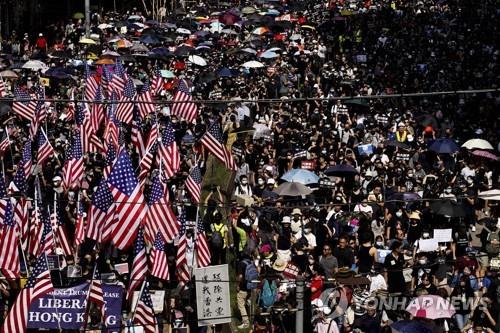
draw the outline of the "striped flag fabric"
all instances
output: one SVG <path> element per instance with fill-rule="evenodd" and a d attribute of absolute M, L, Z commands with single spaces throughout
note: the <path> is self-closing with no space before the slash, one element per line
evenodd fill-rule
<path fill-rule="evenodd" d="M 100 128 L 101 124 L 104 122 L 105 116 L 104 112 L 105 110 L 104 104 L 102 104 L 103 100 L 102 94 L 101 92 L 101 88 L 99 87 L 96 92 L 95 94 L 94 101 L 96 102 L 91 103 L 90 111 L 91 119 L 91 124 L 94 131 L 95 132 L 97 132 Z"/>
<path fill-rule="evenodd" d="M 174 176 L 179 170 L 180 166 L 180 155 L 178 147 L 176 141 L 175 142 L 174 130 L 170 122 L 165 127 L 162 134 L 162 138 L 160 142 L 158 151 L 158 155 L 162 163 L 161 164 L 166 177 L 170 178 Z"/>
<path fill-rule="evenodd" d="M 178 244 L 177 248 L 176 261 L 176 273 L 178 281 L 182 282 L 186 282 L 190 280 L 190 273 L 186 255 L 187 248 L 186 225 L 186 218 L 185 213 L 183 210 L 178 217 L 178 219 L 180 226 Z"/>
<path fill-rule="evenodd" d="M 96 262 L 94 270 L 93 278 L 90 282 L 88 294 L 88 300 L 87 305 L 88 307 L 90 302 L 96 304 L 100 308 L 101 312 L 101 318 L 104 318 L 105 314 L 105 306 L 104 295 L 102 287 L 101 276 Z M 86 310 L 85 313 L 89 313 Z"/>
<path fill-rule="evenodd" d="M 0 142 L 0 157 L 2 157 L 6 151 L 6 150 L 10 148 L 10 141 L 7 128 L 6 130 L 5 128 L 2 134 L 2 138 Z"/>
<path fill-rule="evenodd" d="M 133 253 L 134 259 L 133 257 L 132 268 L 130 278 L 130 282 L 127 294 L 127 299 L 131 299 L 131 295 L 132 296 L 135 289 L 140 286 L 145 279 L 146 275 L 148 272 L 148 267 L 145 243 L 142 228 L 139 228 L 134 244 Z"/>
<path fill-rule="evenodd" d="M 174 96 L 173 100 L 174 102 L 171 109 L 171 114 L 185 120 L 189 123 L 194 122 L 196 118 L 198 113 L 198 109 L 196 104 L 192 102 L 192 97 L 189 91 L 188 85 L 186 79 L 180 79 L 177 91 Z"/>
<path fill-rule="evenodd" d="M 146 214 L 147 208 L 141 188 L 134 174 L 131 161 L 126 149 L 122 149 L 109 176 L 108 181 L 116 206 L 116 213 L 118 216 L 118 222 L 116 223 L 112 232 L 112 239 L 115 245 L 119 249 L 123 249 L 128 247 L 133 240 L 142 221 Z"/>
<path fill-rule="evenodd" d="M 202 179 L 201 170 L 198 165 L 195 165 L 191 171 L 186 181 L 186 188 L 190 195 L 191 195 L 192 201 L 193 203 L 197 204 L 200 202 L 201 188 Z"/>
<path fill-rule="evenodd" d="M 43 166 L 44 162 L 49 158 L 53 156 L 55 152 L 52 146 L 47 138 L 43 128 L 40 131 L 38 138 L 38 147 L 37 164 Z"/>
<path fill-rule="evenodd" d="M 84 161 L 82 145 L 81 136 L 78 131 L 74 133 L 73 138 L 72 146 L 63 169 L 63 181 L 65 189 L 70 189 L 75 188 L 79 186 L 83 176 L 84 172 Z"/>
<path fill-rule="evenodd" d="M 3 80 L 0 80 L 0 98 L 5 97 L 7 94 L 6 90 L 6 86 Z"/>
<path fill-rule="evenodd" d="M 205 231 L 203 224 L 203 221 L 199 218 L 197 222 L 197 232 L 196 247 L 195 245 L 196 250 L 198 267 L 205 267 L 210 265 L 211 261 L 211 255 L 207 237 Z"/>
<path fill-rule="evenodd" d="M 158 65 L 156 65 L 155 68 L 153 81 L 152 86 L 152 88 L 154 95 L 158 96 L 161 92 L 163 89 L 163 85 L 164 81 L 162 76 L 161 73 L 160 69 Z"/>
<path fill-rule="evenodd" d="M 159 333 L 158 325 L 156 323 L 153 305 L 149 291 L 149 288 L 145 285 L 139 298 L 134 315 L 133 320 L 134 323 L 140 325 L 143 329 L 145 333 Z"/>
<path fill-rule="evenodd" d="M 142 184 L 145 180 L 147 175 L 150 170 L 153 163 L 153 157 L 157 150 L 158 146 L 158 127 L 156 123 L 154 123 L 149 133 L 146 147 L 146 151 L 139 164 L 140 168 L 140 172 L 139 179 Z"/>
<path fill-rule="evenodd" d="M 169 280 L 169 270 L 167 258 L 165 251 L 165 241 L 160 232 L 158 232 L 153 243 L 153 247 L 151 252 L 150 259 L 151 275 L 164 280 Z"/>
<path fill-rule="evenodd" d="M 32 303 L 40 297 L 54 290 L 45 253 L 41 255 L 38 257 L 37 261 L 24 288 L 17 297 L 15 302 L 9 312 L 7 317 L 4 322 L 3 327 L 3 333 L 21 333 L 26 331 L 29 307 Z"/>
<path fill-rule="evenodd" d="M 40 207 L 37 203 L 34 209 L 31 214 L 31 221 L 29 231 L 30 236 L 29 239 L 29 244 L 28 251 L 30 254 L 37 255 L 42 245 L 42 237 L 44 229 L 43 220 L 41 213 Z"/>
<path fill-rule="evenodd" d="M 22 160 L 23 168 L 25 175 L 27 179 L 31 173 L 32 167 L 33 166 L 32 159 L 32 142 L 29 138 L 23 147 L 22 154 Z"/>
<path fill-rule="evenodd" d="M 105 142 L 107 142 L 111 141 L 116 149 L 119 147 L 119 139 L 120 131 L 119 127 L 120 125 L 115 116 L 115 105 L 111 104 L 108 108 L 108 120 L 107 120 L 105 129 L 104 134 L 104 138 Z"/>
<path fill-rule="evenodd" d="M 152 180 L 151 193 L 149 198 L 147 215 L 145 227 L 146 239 L 151 242 L 153 241 L 157 233 L 160 232 L 163 238 L 167 241 L 173 240 L 179 231 L 179 228 L 176 217 L 168 200 L 168 192 L 157 174 Z"/>
<path fill-rule="evenodd" d="M 136 93 L 136 89 L 132 79 L 130 77 L 127 81 L 123 91 L 123 96 L 119 97 L 118 104 L 116 108 L 116 119 L 126 124 L 130 124 L 133 118 L 134 104 L 133 99 Z"/>
<path fill-rule="evenodd" d="M 138 94 L 136 98 L 137 106 L 139 112 L 139 116 L 143 119 L 155 111 L 155 106 L 153 103 L 153 99 L 152 94 L 149 83 L 146 79 L 140 93 Z"/>
<path fill-rule="evenodd" d="M 16 222 L 18 229 L 22 248 L 26 251 L 28 244 L 29 224 L 28 201 L 25 197 L 21 197 L 13 199 L 14 211 L 14 221 Z"/>
<path fill-rule="evenodd" d="M 13 279 L 18 278 L 20 274 L 19 248 L 18 245 L 19 241 L 16 224 L 14 220 L 14 206 L 10 198 L 2 199 L 0 201 L 6 201 L 6 206 L 4 215 L 2 220 L 4 224 L 0 224 L 0 249 L 1 253 L 0 258 L 0 268 L 5 277 Z"/>
<path fill-rule="evenodd" d="M 41 220 L 41 224 L 40 226 L 42 231 L 41 242 L 41 247 L 40 249 L 42 253 L 50 254 L 54 252 L 55 245 L 53 228 L 52 225 L 52 218 L 50 217 L 45 209 L 41 208 L 40 212 Z M 38 252 L 34 254 L 39 254 Z"/>
<path fill-rule="evenodd" d="M 90 70 L 90 66 L 85 62 L 84 72 L 85 78 L 85 100 L 88 101 L 92 101 L 94 100 L 99 87 L 98 83 L 95 77 L 93 77 Z"/>
<path fill-rule="evenodd" d="M 111 230 L 113 230 L 115 219 L 115 206 L 113 200 L 113 196 L 107 184 L 106 180 L 102 178 L 97 188 L 92 197 L 92 202 L 89 209 L 89 215 L 88 219 L 86 237 L 101 242 L 105 242 L 111 237 Z"/>
<path fill-rule="evenodd" d="M 201 141 L 202 145 L 218 159 L 224 164 L 226 168 L 233 171 L 237 171 L 237 166 L 234 160 L 230 151 L 226 147 L 224 142 L 220 125 L 218 122 L 214 122 L 208 129 L 206 133 L 202 136 Z"/>
<path fill-rule="evenodd" d="M 30 138 L 35 139 L 37 136 L 38 128 L 40 123 L 42 122 L 41 117 L 41 111 L 42 103 L 38 102 L 36 106 L 33 118 L 31 121 L 29 131 Z"/>
<path fill-rule="evenodd" d="M 77 205 L 77 213 L 75 237 L 74 240 L 75 246 L 78 246 L 82 244 L 85 239 L 85 220 L 86 214 L 84 211 L 83 204 L 79 198 Z"/>
<path fill-rule="evenodd" d="M 55 237 L 55 243 L 57 247 L 61 249 L 66 256 L 73 254 L 72 249 L 68 240 L 66 230 L 57 207 L 57 201 L 55 200 L 54 207 L 54 211 L 51 215 L 51 224 Z"/>
<path fill-rule="evenodd" d="M 124 68 L 121 62 L 122 61 L 117 61 L 115 65 L 114 72 L 112 76 L 111 83 L 111 89 L 118 93 L 118 98 L 122 97 L 121 96 L 121 95 L 125 88 L 128 80 L 128 77 Z"/>
<path fill-rule="evenodd" d="M 25 193 L 27 185 L 26 184 L 26 178 L 23 165 L 23 164 L 22 160 L 17 166 L 16 174 L 15 175 L 9 186 L 9 191 L 10 193 L 17 192 Z"/>
<path fill-rule="evenodd" d="M 22 90 L 19 86 L 15 85 L 13 91 L 15 98 L 13 102 L 12 109 L 13 112 L 22 118 L 26 120 L 31 121 L 34 116 L 37 103 L 36 101 L 32 101 L 30 96 L 28 92 L 24 90 Z"/>
<path fill-rule="evenodd" d="M 142 122 L 137 112 L 134 112 L 134 118 L 132 124 L 131 137 L 131 141 L 135 148 L 137 153 L 141 159 L 145 155 L 146 151 L 146 143 L 144 139 L 144 135 L 142 131 Z"/>
<path fill-rule="evenodd" d="M 109 140 L 107 146 L 106 157 L 105 162 L 106 160 L 106 165 L 104 169 L 104 177 L 108 177 L 108 176 L 111 171 L 117 156 L 117 152 L 115 148 L 115 145 Z"/>

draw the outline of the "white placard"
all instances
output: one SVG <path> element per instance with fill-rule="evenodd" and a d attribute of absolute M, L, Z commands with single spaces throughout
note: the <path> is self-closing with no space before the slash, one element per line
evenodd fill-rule
<path fill-rule="evenodd" d="M 439 246 L 438 243 L 439 242 L 435 239 L 419 239 L 418 242 L 418 252 L 430 252 L 437 251 Z"/>
<path fill-rule="evenodd" d="M 196 281 L 196 294 L 197 304 L 198 326 L 206 326 L 231 322 L 230 293 L 229 283 L 228 264 L 224 265 L 212 266 L 194 269 L 194 274 Z"/>
<path fill-rule="evenodd" d="M 378 263 L 382 263 L 382 265 L 385 261 L 386 256 L 391 253 L 391 250 L 387 250 L 377 249 L 376 254 L 376 262 Z"/>
<path fill-rule="evenodd" d="M 434 229 L 434 236 L 433 238 L 438 242 L 451 242 L 452 240 L 452 229 Z"/>
<path fill-rule="evenodd" d="M 150 296 L 153 304 L 153 308 L 155 313 L 158 314 L 163 312 L 165 291 L 163 290 L 150 290 Z M 134 291 L 132 301 L 132 308 L 133 310 L 136 306 L 137 300 L 139 296 L 139 291 Z"/>

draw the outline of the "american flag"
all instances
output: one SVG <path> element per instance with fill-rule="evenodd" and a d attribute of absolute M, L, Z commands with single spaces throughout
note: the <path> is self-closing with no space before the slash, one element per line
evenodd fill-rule
<path fill-rule="evenodd" d="M 160 69 L 157 64 L 155 67 L 155 69 L 154 76 L 152 86 L 153 91 L 154 95 L 158 96 L 161 92 L 163 89 L 163 85 L 164 81 L 161 75 L 161 73 Z"/>
<path fill-rule="evenodd" d="M 105 116 L 104 112 L 105 108 L 103 103 L 102 105 L 103 99 L 101 91 L 101 88 L 99 87 L 96 92 L 94 98 L 95 102 L 91 104 L 91 110 L 90 108 L 91 118 L 91 122 L 94 132 L 97 132 L 104 121 L 105 117 Z"/>
<path fill-rule="evenodd" d="M 46 255 L 42 254 L 38 258 L 34 268 L 23 290 L 21 291 L 6 318 L 3 325 L 3 333 L 18 333 L 26 331 L 28 313 L 31 303 L 40 297 L 54 290 L 47 262 Z"/>
<path fill-rule="evenodd" d="M 38 139 L 38 147 L 37 164 L 39 165 L 43 165 L 45 160 L 53 156 L 55 152 L 53 148 L 47 138 L 45 133 L 43 129 L 41 129 Z"/>
<path fill-rule="evenodd" d="M 10 148 L 10 141 L 7 128 L 3 132 L 2 138 L 0 142 L 0 157 L 2 157 L 7 149 Z"/>
<path fill-rule="evenodd" d="M 171 114 L 176 116 L 187 121 L 187 122 L 192 123 L 196 118 L 198 113 L 198 109 L 196 104 L 192 102 L 192 97 L 189 91 L 188 85 L 185 79 L 181 79 L 179 83 L 178 89 L 174 96 L 173 100 L 174 102 L 171 110 Z"/>
<path fill-rule="evenodd" d="M 117 61 L 115 65 L 114 72 L 114 74 L 111 81 L 112 89 L 118 93 L 118 96 L 120 99 L 122 91 L 124 91 L 126 85 L 128 80 L 128 77 L 124 68 L 121 62 Z"/>
<path fill-rule="evenodd" d="M 83 125 L 85 118 L 85 114 L 87 111 L 83 104 L 81 103 L 77 103 L 75 107 L 75 115 L 76 113 L 75 121 L 78 126 L 79 126 Z"/>
<path fill-rule="evenodd" d="M 90 71 L 90 67 L 86 62 L 85 64 L 84 72 L 85 76 L 85 99 L 86 101 L 90 101 L 94 100 L 99 86 L 97 81 L 95 77 L 92 76 Z"/>
<path fill-rule="evenodd" d="M 200 201 L 201 188 L 202 178 L 201 171 L 198 165 L 195 165 L 191 171 L 186 181 L 186 188 L 189 193 L 190 193 L 193 203 L 198 204 Z"/>
<path fill-rule="evenodd" d="M 113 74 L 112 73 L 106 65 L 104 65 L 103 68 L 103 73 L 101 81 L 101 86 L 103 91 L 109 99 L 111 96 L 113 92 L 113 87 L 111 83 L 113 78 Z"/>
<path fill-rule="evenodd" d="M 38 127 L 41 122 L 42 122 L 41 117 L 41 108 L 43 104 L 43 103 L 38 102 L 36 106 L 33 118 L 31 121 L 29 130 L 29 134 L 31 139 L 35 139 L 38 131 Z"/>
<path fill-rule="evenodd" d="M 5 212 L 3 216 L 3 224 L 0 224 L 0 249 L 1 253 L 0 258 L 0 268 L 6 277 L 14 279 L 20 276 L 20 270 L 19 251 L 18 244 L 19 240 L 17 230 L 17 226 L 14 220 L 14 205 L 8 197 L 7 199 L 1 199 L 0 201 L 5 201 L 6 205 Z M 4 205 L 1 202 L 0 205 Z"/>
<path fill-rule="evenodd" d="M 18 192 L 25 193 L 27 185 L 26 184 L 26 178 L 23 166 L 23 162 L 21 161 L 17 166 L 16 174 L 15 175 L 13 180 L 9 186 L 9 190 L 11 193 L 14 192 Z"/>
<path fill-rule="evenodd" d="M 209 128 L 206 133 L 202 136 L 201 141 L 202 145 L 208 149 L 218 159 L 225 165 L 228 170 L 237 171 L 237 167 L 231 153 L 225 145 L 222 134 L 220 125 L 218 122 L 214 122 Z"/>
<path fill-rule="evenodd" d="M 106 165 L 104 169 L 104 176 L 107 177 L 111 171 L 117 156 L 117 152 L 115 146 L 110 139 L 108 142 L 106 156 Z"/>
<path fill-rule="evenodd" d="M 72 254 L 73 252 L 68 239 L 64 224 L 59 211 L 57 207 L 57 202 L 54 198 L 54 211 L 51 215 L 51 223 L 53 231 L 55 235 L 55 242 L 59 248 L 61 248 L 63 252 L 66 256 Z"/>
<path fill-rule="evenodd" d="M 140 171 L 139 180 L 141 181 L 141 185 L 145 180 L 147 175 L 150 170 L 153 163 L 153 157 L 157 150 L 158 145 L 157 141 L 158 137 L 158 127 L 156 122 L 152 127 L 150 131 L 148 136 L 146 152 L 139 163 L 140 167 Z"/>
<path fill-rule="evenodd" d="M 1 79 L 0 81 L 0 98 L 6 96 L 6 88 L 5 84 Z"/>
<path fill-rule="evenodd" d="M 108 119 L 106 123 L 106 127 L 104 133 L 104 138 L 107 143 L 111 140 L 116 150 L 119 146 L 119 137 L 120 131 L 119 127 L 120 125 L 115 116 L 115 110 L 116 104 L 110 104 L 108 108 Z"/>
<path fill-rule="evenodd" d="M 66 117 L 65 121 L 69 123 L 73 121 L 75 117 L 75 109 L 74 94 L 75 88 L 71 88 L 70 100 L 72 101 L 68 102 L 66 110 Z"/>
<path fill-rule="evenodd" d="M 103 144 L 96 134 L 93 128 L 91 116 L 89 111 L 86 108 L 84 111 L 84 116 L 83 123 L 80 127 L 81 138 L 83 153 L 91 152 L 98 153 L 104 149 Z"/>
<path fill-rule="evenodd" d="M 140 158 L 142 159 L 142 158 L 146 152 L 146 144 L 142 130 L 142 123 L 139 116 L 137 112 L 134 112 L 134 118 L 132 123 L 131 138 L 132 143 L 136 149 L 136 151 Z"/>
<path fill-rule="evenodd" d="M 14 93 L 15 99 L 12 106 L 12 111 L 24 119 L 30 121 L 33 119 L 35 113 L 35 109 L 37 105 L 37 101 L 30 101 L 31 98 L 28 92 L 23 90 L 19 86 L 15 85 L 14 88 Z"/>
<path fill-rule="evenodd" d="M 107 241 L 111 235 L 111 231 L 113 230 L 113 225 L 115 221 L 115 206 L 113 200 L 113 196 L 104 178 L 102 178 L 98 187 L 92 197 L 92 203 L 89 209 L 89 213 L 86 237 L 101 242 Z"/>
<path fill-rule="evenodd" d="M 147 218 L 145 226 L 147 240 L 152 242 L 157 232 L 160 232 L 163 238 L 167 241 L 173 240 L 179 231 L 179 227 L 174 213 L 168 200 L 168 193 L 160 180 L 159 175 L 153 177 L 150 196 L 148 204 L 149 208 L 148 209 Z"/>
<path fill-rule="evenodd" d="M 133 98 L 136 92 L 136 89 L 132 79 L 129 78 L 124 88 L 123 95 L 119 98 L 119 102 L 116 108 L 116 119 L 129 125 L 133 118 L 134 104 Z"/>
<path fill-rule="evenodd" d="M 22 159 L 23 167 L 26 179 L 31 173 L 32 165 L 32 146 L 31 148 L 32 143 L 30 139 L 28 139 L 23 148 L 22 153 Z"/>
<path fill-rule="evenodd" d="M 165 251 L 165 241 L 160 232 L 158 232 L 153 243 L 153 247 L 151 252 L 150 261 L 150 268 L 152 266 L 151 275 L 159 278 L 165 280 L 169 280 L 169 270 L 167 258 Z"/>
<path fill-rule="evenodd" d="M 137 106 L 139 113 L 140 117 L 143 119 L 155 111 L 155 105 L 151 102 L 153 102 L 152 94 L 150 88 L 149 82 L 146 80 L 141 90 L 140 94 L 138 94 L 136 98 Z"/>
<path fill-rule="evenodd" d="M 45 209 L 41 208 L 40 213 L 41 211 L 41 221 L 42 223 L 40 227 L 42 228 L 42 234 L 41 238 L 42 240 L 40 244 L 41 246 L 41 251 L 47 254 L 50 254 L 54 252 L 55 243 L 54 238 L 54 234 L 52 224 L 52 218 L 50 217 Z M 36 252 L 34 253 L 37 255 L 40 253 Z"/>
<path fill-rule="evenodd" d="M 7 193 L 6 186 L 5 177 L 3 173 L 3 172 L 0 171 L 0 198 L 5 198 L 7 197 Z"/>
<path fill-rule="evenodd" d="M 189 267 L 187 262 L 186 253 L 187 249 L 186 226 L 186 218 L 185 213 L 183 210 L 178 217 L 178 220 L 180 225 L 178 247 L 177 245 L 176 264 L 176 271 L 177 277 L 179 281 L 186 282 L 190 280 L 190 274 Z"/>
<path fill-rule="evenodd" d="M 172 177 L 176 174 L 180 167 L 180 155 L 178 147 L 175 141 L 174 131 L 171 123 L 168 123 L 165 128 L 163 132 L 161 141 L 159 145 L 159 157 L 162 163 L 161 164 L 165 173 L 168 178 Z"/>
<path fill-rule="evenodd" d="M 109 176 L 108 182 L 116 204 L 116 214 L 118 214 L 118 222 L 114 227 L 112 234 L 112 238 L 114 243 L 117 248 L 122 249 L 126 248 L 133 240 L 141 223 L 147 212 L 147 206 L 145 202 L 141 188 L 134 174 L 131 161 L 126 149 L 122 149 L 116 162 Z"/>
<path fill-rule="evenodd" d="M 145 333 L 159 333 L 155 318 L 153 305 L 147 285 L 145 285 L 143 289 L 137 304 L 133 320 L 135 324 L 141 325 Z"/>
<path fill-rule="evenodd" d="M 132 269 L 130 277 L 130 282 L 128 291 L 127 295 L 127 299 L 131 299 L 131 295 L 132 296 L 135 289 L 142 284 L 148 272 L 148 266 L 147 261 L 146 248 L 142 228 L 139 228 L 134 244 L 133 253 L 134 256 L 132 264 Z"/>
<path fill-rule="evenodd" d="M 35 95 L 38 99 L 37 104 L 35 115 L 38 122 L 41 123 L 45 121 L 47 117 L 47 110 L 45 102 L 45 87 L 40 84 L 36 86 L 35 91 Z"/>
<path fill-rule="evenodd" d="M 66 189 L 78 187 L 83 176 L 84 172 L 84 162 L 82 144 L 81 140 L 81 136 L 79 132 L 75 132 L 73 136 L 73 142 L 65 164 L 63 170 L 63 175 L 64 185 Z"/>
<path fill-rule="evenodd" d="M 205 267 L 210 265 L 211 261 L 211 255 L 209 246 L 202 219 L 198 217 L 197 226 L 197 232 L 198 230 L 197 236 L 196 243 L 197 241 L 196 247 L 196 251 L 197 257 L 198 267 Z"/>
<path fill-rule="evenodd" d="M 27 199 L 23 197 L 18 198 L 13 200 L 14 210 L 14 219 L 18 227 L 22 249 L 23 248 L 26 252 L 28 244 L 29 222 L 28 203 Z"/>
<path fill-rule="evenodd" d="M 36 255 L 39 254 L 40 247 L 42 246 L 42 237 L 44 229 L 44 225 L 42 221 L 43 219 L 40 206 L 41 205 L 35 204 L 35 208 L 32 212 L 31 217 L 31 222 L 29 228 L 30 237 L 29 238 L 29 246 L 28 250 L 30 254 Z"/>
<path fill-rule="evenodd" d="M 77 205 L 77 216 L 76 229 L 74 242 L 76 246 L 78 246 L 82 244 L 85 238 L 85 220 L 86 214 L 84 211 L 83 204 L 79 198 Z"/>
<path fill-rule="evenodd" d="M 105 317 L 105 306 L 104 295 L 102 287 L 101 276 L 97 266 L 97 261 L 94 270 L 93 278 L 90 282 L 88 298 L 87 306 L 89 306 L 89 303 L 92 302 L 98 306 L 101 310 L 101 317 Z M 88 313 L 88 311 L 85 312 Z"/>

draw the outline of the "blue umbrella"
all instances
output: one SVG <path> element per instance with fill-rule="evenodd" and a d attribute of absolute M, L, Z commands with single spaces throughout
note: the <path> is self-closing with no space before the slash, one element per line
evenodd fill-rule
<path fill-rule="evenodd" d="M 154 35 L 146 34 L 148 35 L 145 35 L 141 36 L 140 41 L 145 44 L 160 44 L 160 41 L 158 37 Z"/>
<path fill-rule="evenodd" d="M 218 76 L 221 77 L 234 77 L 238 75 L 238 72 L 232 69 L 226 68 L 221 68 L 217 73 Z"/>
<path fill-rule="evenodd" d="M 398 331 L 400 333 L 432 333 L 432 329 L 423 323 L 419 321 L 413 320 L 404 320 L 402 321 L 398 321 L 391 324 L 391 327 Z"/>
<path fill-rule="evenodd" d="M 430 145 L 429 150 L 431 150 L 437 153 L 442 154 L 448 154 L 453 153 L 459 151 L 459 147 L 458 146 L 452 139 L 446 138 L 441 138 L 436 140 Z"/>
<path fill-rule="evenodd" d="M 319 176 L 318 176 L 314 173 L 308 170 L 304 169 L 292 169 L 283 175 L 281 178 L 282 179 L 288 182 L 296 182 L 301 183 L 306 185 L 309 184 L 317 183 L 319 180 Z"/>

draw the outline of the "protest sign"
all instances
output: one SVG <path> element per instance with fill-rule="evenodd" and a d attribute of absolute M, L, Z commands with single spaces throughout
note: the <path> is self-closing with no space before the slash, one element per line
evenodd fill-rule
<path fill-rule="evenodd" d="M 84 325 L 84 321 L 89 283 L 82 284 L 68 288 L 58 288 L 51 292 L 36 300 L 31 304 L 28 316 L 28 328 L 45 329 L 57 329 L 80 330 Z M 105 321 L 110 333 L 119 332 L 120 328 L 122 297 L 122 287 L 114 285 L 102 285 L 105 304 Z"/>
<path fill-rule="evenodd" d="M 198 268 L 193 271 L 196 279 L 196 291 L 198 322 L 198 326 L 205 326 L 232 322 L 231 321 L 230 294 L 229 282 L 228 265 L 209 266 L 202 268 Z"/>
<path fill-rule="evenodd" d="M 150 290 L 150 295 L 153 305 L 154 312 L 157 314 L 163 312 L 164 307 L 164 303 L 165 291 L 163 290 Z M 132 304 L 131 308 L 134 309 L 136 306 L 137 300 L 139 296 L 139 291 L 134 291 L 132 300 Z"/>
<path fill-rule="evenodd" d="M 432 252 L 438 250 L 438 241 L 435 239 L 421 239 L 419 240 L 418 241 L 418 252 Z"/>
<path fill-rule="evenodd" d="M 434 229 L 433 238 L 438 242 L 451 242 L 452 240 L 452 229 Z"/>
<path fill-rule="evenodd" d="M 385 261 L 386 256 L 391 253 L 391 250 L 389 250 L 377 249 L 376 254 L 376 262 L 379 263 L 384 263 Z"/>

